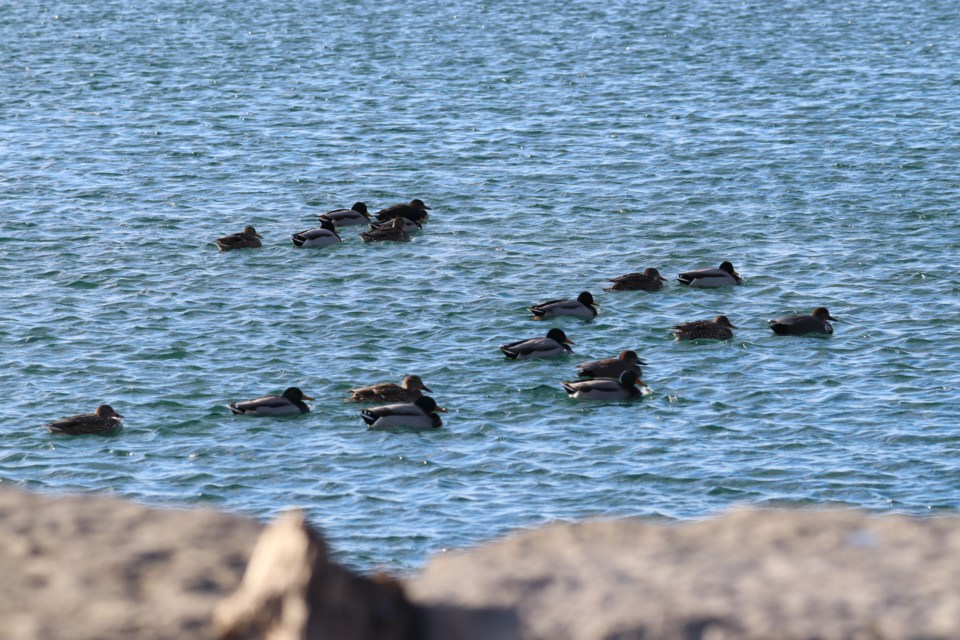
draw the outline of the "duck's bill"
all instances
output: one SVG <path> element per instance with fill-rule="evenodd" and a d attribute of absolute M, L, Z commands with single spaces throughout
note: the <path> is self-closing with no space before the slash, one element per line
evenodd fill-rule
<path fill-rule="evenodd" d="M 430 393 L 433 393 L 432 389 L 431 389 L 425 385 L 421 385 L 421 389 Z"/>
<path fill-rule="evenodd" d="M 315 398 L 307 395 L 303 395 L 302 398 L 304 400 L 315 400 Z"/>
<path fill-rule="evenodd" d="M 441 412 L 446 413 L 448 410 L 446 408 L 437 406 L 435 409 L 436 412 Z"/>
<path fill-rule="evenodd" d="M 564 338 L 564 343 L 572 345 L 575 345 L 576 343 L 568 338 Z"/>

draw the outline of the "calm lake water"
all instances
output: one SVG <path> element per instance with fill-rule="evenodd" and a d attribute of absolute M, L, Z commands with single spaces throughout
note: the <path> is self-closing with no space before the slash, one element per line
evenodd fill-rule
<path fill-rule="evenodd" d="M 640 516 L 692 520 L 740 505 L 850 507 L 879 512 L 956 513 L 960 503 L 960 267 L 960 7 L 954 2 L 554 2 L 188 2 L 184 0 L 53 2 L 2 3 L 0 14 L 0 275 L 3 281 L 0 482 L 47 493 L 106 492 L 155 506 L 203 506 L 270 519 L 286 507 L 301 507 L 326 532 L 341 561 L 362 569 L 417 570 L 430 555 L 554 520 Z M 408 244 L 364 245 L 350 228 L 339 246 L 295 250 L 289 234 L 316 225 L 316 214 L 364 200 L 373 210 L 418 197 L 433 208 L 430 223 Z M 417 372 L 449 411 L 438 432 L 369 432 L 344 396 L 350 387 L 401 378 Z M 568 399 L 558 383 L 575 378 L 574 365 L 631 348 L 640 352 L 652 394 L 638 403 L 585 403 Z M 278 392 L 294 384 L 317 398 L 309 415 L 277 419 L 232 417 L 225 403 Z M 55 418 L 91 410 L 106 401 L 126 416 L 125 428 L 113 437 L 53 437 L 42 426 Z M 554 361 L 506 362 L 497 345 L 543 333 L 558 325 L 576 342 L 574 355 Z M 591 290 L 603 309 L 596 321 L 532 322 L 527 305 Z M 839 319 L 830 339 L 776 337 L 766 321 L 824 305 Z M 668 332 L 673 324 L 720 314 L 739 326 L 728 343 L 678 344 Z M 680 288 L 676 273 L 731 260 L 744 277 L 743 286 L 710 291 Z M 602 292 L 609 278 L 654 265 L 672 280 L 661 292 Z M 251 223 L 265 236 L 262 249 L 219 253 L 211 241 Z"/>

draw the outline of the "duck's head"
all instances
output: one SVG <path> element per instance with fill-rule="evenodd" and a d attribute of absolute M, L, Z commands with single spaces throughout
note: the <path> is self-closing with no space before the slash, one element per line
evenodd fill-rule
<path fill-rule="evenodd" d="M 297 402 L 305 400 L 314 400 L 314 398 L 304 394 L 300 388 L 296 387 L 288 387 L 282 394 L 283 397 L 293 402 Z"/>
<path fill-rule="evenodd" d="M 105 419 L 123 419 L 123 416 L 117 413 L 110 405 L 103 404 L 96 407 L 95 414 L 98 418 Z"/>
<path fill-rule="evenodd" d="M 667 282 L 667 279 L 663 278 L 657 269 L 652 267 L 644 269 L 643 273 L 644 276 L 651 279 L 655 279 L 663 282 Z"/>
<path fill-rule="evenodd" d="M 423 390 L 432 393 L 432 390 L 427 387 L 419 376 L 415 375 L 407 375 L 402 382 L 402 386 L 406 389 L 411 391 L 418 390 Z"/>
<path fill-rule="evenodd" d="M 430 210 L 431 208 L 425 205 L 425 203 L 420 199 L 414 199 L 410 202 L 410 206 L 416 209 L 423 210 Z"/>
<path fill-rule="evenodd" d="M 624 350 L 619 354 L 618 359 L 629 365 L 634 365 L 639 364 L 646 365 L 647 363 L 639 358 L 638 354 L 633 350 Z"/>
<path fill-rule="evenodd" d="M 719 265 L 719 269 L 733 276 L 737 276 L 738 275 L 733 266 L 731 262 L 725 261 Z"/>
<path fill-rule="evenodd" d="M 594 303 L 594 299 L 591 293 L 587 291 L 582 291 L 578 296 L 577 301 L 586 306 L 592 306 Z"/>
<path fill-rule="evenodd" d="M 832 320 L 836 321 L 836 318 L 832 317 L 826 307 L 818 307 L 813 310 L 811 315 L 821 320 Z"/>
<path fill-rule="evenodd" d="M 257 232 L 253 226 L 246 226 L 243 230 L 242 234 L 247 237 L 262 238 L 262 236 Z"/>
<path fill-rule="evenodd" d="M 555 341 L 561 344 L 576 344 L 568 338 L 565 334 L 562 329 L 556 328 L 551 328 L 546 335 L 546 337 Z"/>
<path fill-rule="evenodd" d="M 630 369 L 623 372 L 619 377 L 619 381 L 624 387 L 629 387 L 637 385 L 642 386 L 647 386 L 639 377 L 635 370 Z"/>
<path fill-rule="evenodd" d="M 333 222 L 325 219 L 321 219 L 320 223 L 320 227 L 326 230 L 336 233 L 335 226 Z"/>
<path fill-rule="evenodd" d="M 363 202 L 355 202 L 351 208 L 353 210 L 362 214 L 368 218 L 370 217 L 368 211 L 367 205 Z"/>
<path fill-rule="evenodd" d="M 735 324 L 734 326 L 729 319 L 724 315 L 718 315 L 713 321 L 718 327 L 729 328 L 737 328 Z"/>
<path fill-rule="evenodd" d="M 433 398 L 429 396 L 422 396 L 413 403 L 426 413 L 441 412 L 446 412 L 446 409 L 438 406 Z"/>

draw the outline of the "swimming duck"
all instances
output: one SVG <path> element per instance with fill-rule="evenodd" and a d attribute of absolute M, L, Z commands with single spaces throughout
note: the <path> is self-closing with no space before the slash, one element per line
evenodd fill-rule
<path fill-rule="evenodd" d="M 371 219 L 366 205 L 362 202 L 357 202 L 349 209 L 339 209 L 320 214 L 318 216 L 321 221 L 328 221 L 338 227 L 361 225 L 368 224 Z"/>
<path fill-rule="evenodd" d="M 406 242 L 410 241 L 410 237 L 404 229 L 405 220 L 401 217 L 395 217 L 391 226 L 374 229 L 359 234 L 364 242 L 387 241 L 402 242 Z"/>
<path fill-rule="evenodd" d="M 584 400 L 625 400 L 639 398 L 642 394 L 641 390 L 635 385 L 648 386 L 639 377 L 635 371 L 628 370 L 621 373 L 618 379 L 598 378 L 598 379 L 561 383 L 569 397 Z"/>
<path fill-rule="evenodd" d="M 725 261 L 720 264 L 719 268 L 709 268 L 680 273 L 677 280 L 682 284 L 697 288 L 713 288 L 740 284 L 742 279 L 730 262 Z"/>
<path fill-rule="evenodd" d="M 642 272 L 635 272 L 612 278 L 613 285 L 604 289 L 605 291 L 622 290 L 632 290 L 659 291 L 667 280 L 661 276 L 657 269 L 652 267 L 646 269 Z"/>
<path fill-rule="evenodd" d="M 267 396 L 248 401 L 231 403 L 227 405 L 234 414 L 239 414 L 263 416 L 280 416 L 306 413 L 310 411 L 310 407 L 302 401 L 315 399 L 307 396 L 297 387 L 289 387 L 279 396 Z"/>
<path fill-rule="evenodd" d="M 387 401 L 398 402 L 413 402 L 422 395 L 421 391 L 432 392 L 417 375 L 408 375 L 403 380 L 401 386 L 394 383 L 381 383 L 370 386 L 357 388 L 349 390 L 350 396 L 347 400 L 358 402 Z"/>
<path fill-rule="evenodd" d="M 262 246 L 261 240 L 262 236 L 258 234 L 253 226 L 246 226 L 242 232 L 233 234 L 218 238 L 215 242 L 221 251 L 246 248 L 258 248 Z"/>
<path fill-rule="evenodd" d="M 551 328 L 544 338 L 537 338 L 522 340 L 500 346 L 500 350 L 510 359 L 521 360 L 535 358 L 550 358 L 572 353 L 572 349 L 567 345 L 576 344 L 568 339 L 562 330 L 558 328 Z"/>
<path fill-rule="evenodd" d="M 67 417 L 46 425 L 46 428 L 52 432 L 70 435 L 99 434 L 106 434 L 118 429 L 124 416 L 116 413 L 112 407 L 106 404 L 98 406 L 92 414 L 84 414 Z"/>
<path fill-rule="evenodd" d="M 580 293 L 576 299 L 554 300 L 533 305 L 528 309 L 535 315 L 534 320 L 543 320 L 561 316 L 573 316 L 588 319 L 596 317 L 598 312 L 594 304 L 594 300 L 590 292 L 586 291 Z"/>
<path fill-rule="evenodd" d="M 422 396 L 409 404 L 392 404 L 363 410 L 359 413 L 369 429 L 378 429 L 396 427 L 405 427 L 419 429 L 438 428 L 442 426 L 442 420 L 436 412 L 447 412 L 444 408 L 438 407 L 434 399 L 428 396 Z"/>
<path fill-rule="evenodd" d="M 426 206 L 422 200 L 418 199 L 414 199 L 408 204 L 399 204 L 380 210 L 375 214 L 378 220 L 383 221 L 389 220 L 398 217 L 403 217 L 411 220 L 415 222 L 425 222 L 428 218 L 430 207 Z"/>
<path fill-rule="evenodd" d="M 827 320 L 837 320 L 832 317 L 826 307 L 817 307 L 808 315 L 800 315 L 785 317 L 770 321 L 771 329 L 778 335 L 801 335 L 812 334 L 830 335 L 834 332 L 832 326 Z"/>
<path fill-rule="evenodd" d="M 292 241 L 295 246 L 300 247 L 308 247 L 325 246 L 341 242 L 341 238 L 335 229 L 334 223 L 328 220 L 322 220 L 320 227 L 299 232 L 292 234 Z"/>
<path fill-rule="evenodd" d="M 673 333 L 677 340 L 726 340 L 733 337 L 732 328 L 736 328 L 725 315 L 720 315 L 712 320 L 701 320 L 684 323 L 675 326 L 671 328 Z"/>
<path fill-rule="evenodd" d="M 407 218 L 401 217 L 404 222 L 403 229 L 406 233 L 411 233 L 422 230 L 422 225 L 418 222 L 411 220 Z M 382 229 L 390 227 L 393 223 L 393 219 L 389 220 L 372 222 L 369 225 L 371 229 Z"/>
<path fill-rule="evenodd" d="M 647 363 L 640 359 L 634 350 L 624 350 L 615 358 L 610 358 L 586 362 L 577 366 L 578 376 L 594 378 L 605 378 L 618 379 L 621 374 L 626 371 L 635 371 L 638 377 L 642 375 L 642 370 L 639 365 L 646 365 Z"/>

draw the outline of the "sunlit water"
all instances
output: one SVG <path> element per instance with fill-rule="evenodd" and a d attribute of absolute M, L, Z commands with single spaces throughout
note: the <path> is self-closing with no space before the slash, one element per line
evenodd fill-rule
<path fill-rule="evenodd" d="M 116 1 L 93 3 L 4 3 L 0 16 L 0 275 L 3 280 L 0 481 L 43 492 L 107 492 L 152 505 L 216 507 L 267 519 L 295 505 L 326 531 L 341 560 L 360 568 L 417 569 L 429 555 L 553 520 L 643 515 L 674 519 L 701 518 L 739 504 L 839 506 L 922 514 L 960 508 L 958 224 L 960 177 L 960 8 L 953 2 L 581 2 L 397 3 Z M 410 244 L 364 245 L 349 228 L 340 246 L 298 251 L 288 236 L 316 224 L 316 214 L 362 200 L 373 210 L 418 196 L 433 208 L 431 220 Z M 367 431 L 344 392 L 352 386 L 399 379 L 417 372 L 449 410 L 442 429 L 428 433 Z M 559 384 L 584 360 L 615 355 L 628 347 L 640 352 L 653 394 L 638 403 L 591 404 L 568 400 Z M 601 291 L 611 277 L 653 265 L 668 275 L 730 259 L 745 277 L 742 287 L 701 292 L 670 283 L 659 293 Z M 225 403 L 281 391 L 294 384 L 317 398 L 309 415 L 277 419 L 232 417 Z M 116 437 L 54 437 L 42 424 L 108 402 L 127 417 Z M 574 356 L 554 361 L 506 362 L 497 345 L 542 334 L 556 324 L 576 342 Z M 533 323 L 527 305 L 592 291 L 603 308 L 594 322 Z M 776 337 L 765 322 L 824 305 L 839 319 L 831 339 Z M 739 328 L 727 343 L 677 344 L 669 326 L 725 312 Z M 265 236 L 263 249 L 218 254 L 211 240 L 251 223 Z"/>

